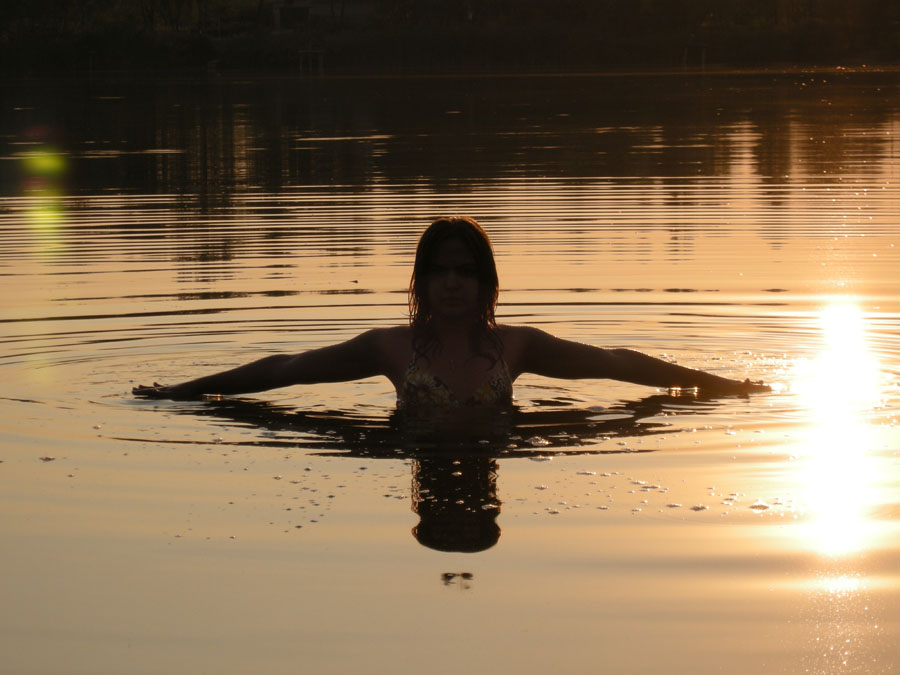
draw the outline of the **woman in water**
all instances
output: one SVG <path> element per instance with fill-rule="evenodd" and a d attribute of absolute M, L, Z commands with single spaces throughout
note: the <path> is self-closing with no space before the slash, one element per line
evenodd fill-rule
<path fill-rule="evenodd" d="M 707 394 L 741 394 L 771 389 L 760 382 L 739 381 L 684 367 L 626 349 L 607 349 L 561 339 L 533 327 L 500 325 L 495 320 L 499 283 L 491 245 L 485 231 L 471 218 L 441 218 L 432 223 L 419 240 L 409 292 L 410 325 L 371 329 L 346 342 L 294 355 L 271 355 L 240 367 L 169 386 L 159 385 L 134 387 L 133 394 L 155 398 L 192 399 L 204 396 L 252 393 L 293 385 L 356 380 L 381 375 L 388 377 L 396 389 L 399 407 L 510 405 L 513 382 L 524 372 L 565 379 L 604 378 L 663 388 L 695 388 Z"/>

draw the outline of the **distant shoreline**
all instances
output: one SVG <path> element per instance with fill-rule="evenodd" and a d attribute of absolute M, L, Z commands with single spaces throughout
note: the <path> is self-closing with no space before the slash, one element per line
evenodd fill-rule
<path fill-rule="evenodd" d="M 520 68 L 516 69 L 474 68 L 451 71 L 428 71 L 417 69 L 337 69 L 319 74 L 312 74 L 284 71 L 238 70 L 220 71 L 207 68 L 131 69 L 104 69 L 26 74 L 0 71 L 0 84 L 30 81 L 54 81 L 65 79 L 75 82 L 92 81 L 136 81 L 237 82 L 242 80 L 303 82 L 357 80 L 473 79 L 593 78 L 722 77 L 726 76 L 743 77 L 759 76 L 900 74 L 900 65 L 864 65 L 858 66 L 773 64 L 768 66 L 736 67 L 732 66 L 633 68 L 619 68 L 606 70 L 595 68 Z"/>

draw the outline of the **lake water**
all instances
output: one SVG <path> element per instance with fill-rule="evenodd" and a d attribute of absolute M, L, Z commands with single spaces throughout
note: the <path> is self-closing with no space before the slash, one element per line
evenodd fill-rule
<path fill-rule="evenodd" d="M 545 673 L 893 673 L 900 630 L 900 283 L 900 79 L 896 72 L 822 72 L 450 78 L 142 80 L 5 83 L 0 118 L 0 342 L 0 605 L 0 671 L 7 673 Z M 296 352 L 348 338 L 368 328 L 403 323 L 414 242 L 431 219 L 446 214 L 473 215 L 493 237 L 501 280 L 500 321 L 536 325 L 559 335 L 603 346 L 625 346 L 728 376 L 762 378 L 777 386 L 772 394 L 710 400 L 613 382 L 519 379 L 513 413 L 435 434 L 398 417 L 387 380 L 291 388 L 236 400 L 184 402 L 135 400 L 133 384 L 179 381 L 277 352 Z"/>

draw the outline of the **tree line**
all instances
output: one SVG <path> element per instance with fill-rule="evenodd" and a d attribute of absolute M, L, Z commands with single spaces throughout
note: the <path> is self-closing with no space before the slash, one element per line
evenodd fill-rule
<path fill-rule="evenodd" d="M 206 67 L 211 62 L 224 69 L 295 69 L 299 50 L 319 50 L 330 68 L 347 69 L 396 68 L 434 70 L 469 68 L 599 68 L 635 66 L 816 64 L 820 65 L 895 64 L 900 60 L 900 3 L 875 0 L 538 0 L 33 0 L 0 4 L 0 69 L 7 71 Z"/>

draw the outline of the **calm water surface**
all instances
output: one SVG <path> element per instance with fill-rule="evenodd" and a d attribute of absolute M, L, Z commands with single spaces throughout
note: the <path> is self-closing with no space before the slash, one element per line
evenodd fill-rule
<path fill-rule="evenodd" d="M 6 84 L 0 114 L 0 342 L 0 529 L 5 546 L 0 569 L 0 671 L 12 673 L 483 672 L 896 673 L 899 622 L 900 270 L 900 111 L 897 73 L 823 73 L 441 79 L 126 81 Z M 414 245 L 425 224 L 441 214 L 470 214 L 484 223 L 496 248 L 502 288 L 500 320 L 539 326 L 562 336 L 605 346 L 626 346 L 729 376 L 763 378 L 777 385 L 773 395 L 710 400 L 618 383 L 520 378 L 515 411 L 488 419 L 448 420 L 441 429 L 398 416 L 387 380 L 286 389 L 237 400 L 181 402 L 135 400 L 132 384 L 182 380 L 278 351 L 303 351 L 403 320 Z"/>

